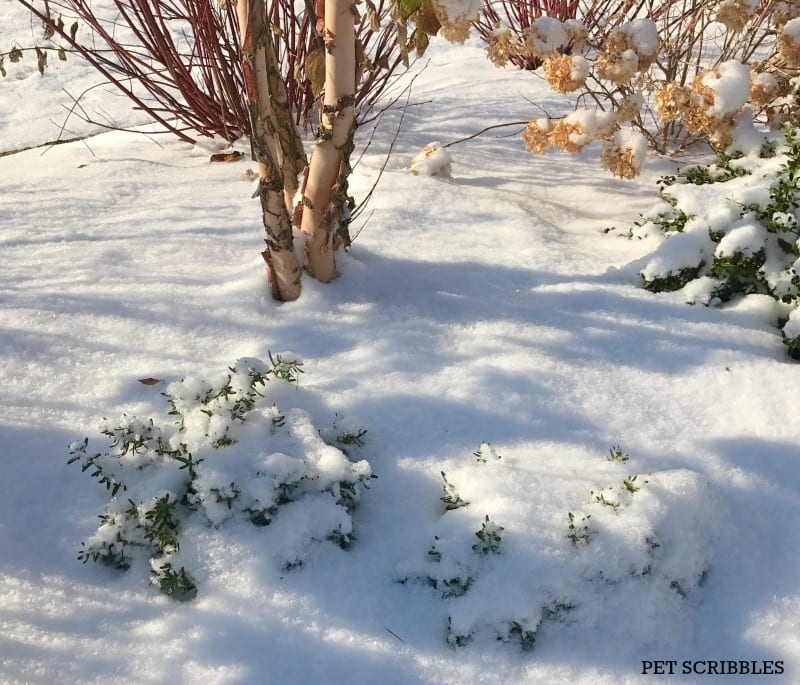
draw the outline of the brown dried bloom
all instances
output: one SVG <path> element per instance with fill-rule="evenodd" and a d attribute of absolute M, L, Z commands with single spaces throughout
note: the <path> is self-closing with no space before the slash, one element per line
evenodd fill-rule
<path fill-rule="evenodd" d="M 593 137 L 588 135 L 579 122 L 572 121 L 572 122 L 561 119 L 554 124 L 548 134 L 548 139 L 551 146 L 559 147 L 563 152 L 571 154 L 579 152 L 587 145 L 593 141 Z"/>
<path fill-rule="evenodd" d="M 707 132 L 711 143 L 716 147 L 722 148 L 726 148 L 732 144 L 733 140 L 732 130 L 734 123 L 731 119 L 723 120 L 716 118 L 712 120 L 712 128 Z"/>
<path fill-rule="evenodd" d="M 557 92 L 564 94 L 576 91 L 583 86 L 589 73 L 589 65 L 585 58 L 578 56 L 552 54 L 544 61 L 543 70 L 545 78 L 552 89 Z"/>
<path fill-rule="evenodd" d="M 471 20 L 467 18 L 462 18 L 454 22 L 442 21 L 441 35 L 449 42 L 463 44 L 469 36 L 472 24 Z"/>
<path fill-rule="evenodd" d="M 781 95 L 781 88 L 778 79 L 772 74 L 763 72 L 761 73 L 751 72 L 751 86 L 749 94 L 749 99 L 758 106 L 763 107 L 769 104 L 775 99 Z"/>
<path fill-rule="evenodd" d="M 573 53 L 576 53 L 584 47 L 588 39 L 588 28 L 576 19 L 570 19 L 563 22 L 563 27 L 567 35 L 569 44 Z"/>
<path fill-rule="evenodd" d="M 796 67 L 800 66 L 800 42 L 798 42 L 797 37 L 792 34 L 788 33 L 784 30 L 778 38 L 777 43 L 778 51 L 789 67 Z"/>
<path fill-rule="evenodd" d="M 738 32 L 742 30 L 753 15 L 758 3 L 754 4 L 749 0 L 726 0 L 719 5 L 716 17 L 716 21 L 720 22 L 730 30 L 734 32 Z"/>
<path fill-rule="evenodd" d="M 631 80 L 638 70 L 639 66 L 638 58 L 636 54 L 631 48 L 622 52 L 604 52 L 600 54 L 596 62 L 598 76 L 602 79 L 610 81 L 617 85 L 621 85 L 626 83 Z"/>
<path fill-rule="evenodd" d="M 507 65 L 511 57 L 519 53 L 520 47 L 519 41 L 516 37 L 510 30 L 500 31 L 498 30 L 489 35 L 486 49 L 488 58 L 495 66 L 500 67 Z"/>
<path fill-rule="evenodd" d="M 621 53 L 634 48 L 631 40 L 627 33 L 619 29 L 614 29 L 609 34 L 603 44 L 602 49 L 606 54 Z"/>
<path fill-rule="evenodd" d="M 630 147 L 621 148 L 615 141 L 611 140 L 604 143 L 602 148 L 601 157 L 601 164 L 603 168 L 611 172 L 614 176 L 625 179 L 633 179 L 639 175 L 640 169 L 634 164 L 634 152 Z"/>
<path fill-rule="evenodd" d="M 550 129 L 550 123 L 548 119 L 541 123 L 537 118 L 532 118 L 528 123 L 526 129 L 522 134 L 526 149 L 536 154 L 542 154 L 548 150 L 551 146 L 548 137 L 548 133 Z"/>
<path fill-rule="evenodd" d="M 782 31 L 786 23 L 791 20 L 800 16 L 800 6 L 798 6 L 796 2 L 783 2 L 776 7 L 773 13 L 773 20 L 775 27 L 778 31 Z"/>
<path fill-rule="evenodd" d="M 523 33 L 526 53 L 543 59 L 552 54 L 561 50 L 568 41 L 568 35 L 562 23 L 553 17 L 540 16 Z"/>
<path fill-rule="evenodd" d="M 682 112 L 689 106 L 690 98 L 689 89 L 675 82 L 667 82 L 657 89 L 654 95 L 655 101 L 655 110 L 662 122 L 667 123 L 675 120 L 680 119 Z"/>
<path fill-rule="evenodd" d="M 448 42 L 457 43 L 464 43 L 469 36 L 474 17 L 470 17 L 463 15 L 453 20 L 449 18 L 447 9 L 434 0 L 433 6 L 436 17 L 441 24 L 441 34 Z"/>
<path fill-rule="evenodd" d="M 639 114 L 644 104 L 644 97 L 639 93 L 632 93 L 625 96 L 619 103 L 617 111 L 617 122 L 623 123 L 634 120 Z"/>

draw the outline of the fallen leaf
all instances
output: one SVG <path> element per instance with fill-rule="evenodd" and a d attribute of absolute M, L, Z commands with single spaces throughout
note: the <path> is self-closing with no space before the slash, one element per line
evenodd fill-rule
<path fill-rule="evenodd" d="M 161 382 L 160 379 L 149 377 L 150 378 L 145 378 L 139 379 L 139 382 L 143 384 L 148 386 L 157 384 Z"/>
<path fill-rule="evenodd" d="M 212 154 L 210 158 L 210 162 L 229 162 L 238 160 L 244 156 L 244 153 L 239 151 L 230 151 L 232 152 L 218 153 Z"/>

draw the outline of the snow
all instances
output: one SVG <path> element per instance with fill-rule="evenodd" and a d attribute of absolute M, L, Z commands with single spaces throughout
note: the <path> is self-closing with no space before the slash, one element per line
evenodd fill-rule
<path fill-rule="evenodd" d="M 716 256 L 733 256 L 740 252 L 747 257 L 751 257 L 763 248 L 766 237 L 766 230 L 757 222 L 746 219 L 743 219 L 726 234 L 719 242 L 715 252 Z"/>
<path fill-rule="evenodd" d="M 791 38 L 796 42 L 800 42 L 800 17 L 799 17 L 788 20 L 782 30 L 782 34 Z"/>
<path fill-rule="evenodd" d="M 745 105 L 750 89 L 750 72 L 747 66 L 736 60 L 729 60 L 720 64 L 715 70 L 709 71 L 702 77 L 702 83 L 713 91 L 713 105 L 709 107 L 709 114 L 722 117 L 738 111 Z"/>
<path fill-rule="evenodd" d="M 563 24 L 557 19 L 546 16 L 539 16 L 532 21 L 530 27 L 526 32 L 526 41 L 530 49 L 536 54 L 542 56 L 546 56 L 555 52 L 563 45 L 566 44 L 569 38 Z"/>
<path fill-rule="evenodd" d="M 652 19 L 644 18 L 639 18 L 621 25 L 620 30 L 630 38 L 637 56 L 653 59 L 658 53 L 659 43 L 656 23 Z"/>
<path fill-rule="evenodd" d="M 800 536 L 798 368 L 788 360 L 758 298 L 725 310 L 686 306 L 682 294 L 653 295 L 639 288 L 638 273 L 657 239 L 626 240 L 602 233 L 610 223 L 625 227 L 654 204 L 657 178 L 674 167 L 653 159 L 636 181 L 613 180 L 598 168 L 599 149 L 590 145 L 580 155 L 531 155 L 506 131 L 493 131 L 447 149 L 452 176 L 409 175 L 410 162 L 431 139 L 450 143 L 497 123 L 530 119 L 532 100 L 555 115 L 565 112 L 564 102 L 528 73 L 490 66 L 478 41 L 453 47 L 433 41 L 428 65 L 417 78 L 392 155 L 349 253 L 337 255 L 339 278 L 325 286 L 304 277 L 302 299 L 290 305 L 272 302 L 265 285 L 259 212 L 246 171 L 250 163 L 208 164 L 218 141 L 190 144 L 113 131 L 80 142 L 0 156 L 0 242 L 4 251 L 0 282 L 0 431 L 4 472 L 0 484 L 0 677 L 2 683 L 386 683 L 642 684 L 660 681 L 642 673 L 642 660 L 783 660 L 785 676 L 758 676 L 757 683 L 791 683 L 800 678 L 798 631 Z M 109 494 L 68 461 L 68 446 L 101 443 L 101 424 L 162 414 L 168 387 L 190 402 L 239 359 L 259 359 L 289 349 L 305 362 L 299 385 L 275 384 L 260 416 L 246 423 L 201 484 L 210 490 L 256 464 L 263 475 L 247 482 L 253 498 L 268 497 L 269 482 L 294 478 L 310 467 L 331 481 L 350 470 L 377 475 L 351 515 L 329 498 L 287 503 L 272 526 L 255 527 L 223 506 L 187 522 L 180 561 L 193 569 L 199 592 L 191 602 L 172 602 L 132 569 L 124 574 L 75 560 L 79 545 L 93 535 Z M 0 111 L 0 151 L 53 140 L 58 131 L 49 121 L 90 74 L 75 60 L 41 76 L 26 62 L 10 67 Z M 355 197 L 364 197 L 384 163 L 402 113 L 389 109 L 352 179 Z M 345 460 L 317 431 L 368 429 L 358 456 Z M 721 224 L 734 203 L 759 197 L 751 179 L 735 179 L 735 195 L 716 209 Z M 279 445 L 267 442 L 273 400 L 292 429 Z M 332 519 L 357 536 L 348 551 L 323 540 Z M 443 596 L 439 583 L 456 573 L 474 578 L 466 594 Z M 197 443 L 223 429 L 195 412 L 190 434 Z M 670 251 L 708 236 L 705 224 L 662 243 Z M 25 22 L 12 2 L 1 2 L 2 35 Z M 445 510 L 442 472 L 469 506 Z M 675 675 L 669 683 L 730 683 L 731 676 Z M 484 522 L 500 539 L 496 550 L 474 551 Z M 702 188 L 671 187 L 703 207 Z M 173 489 L 172 475 L 152 484 L 152 495 Z M 533 649 L 522 651 L 517 640 L 535 630 Z M 116 116 L 141 123 L 111 97 Z M 629 460 L 609 458 L 614 445 L 623 446 Z M 472 639 L 463 647 L 447 643 L 467 633 Z M 289 570 L 282 561 L 300 558 L 303 566 Z"/>

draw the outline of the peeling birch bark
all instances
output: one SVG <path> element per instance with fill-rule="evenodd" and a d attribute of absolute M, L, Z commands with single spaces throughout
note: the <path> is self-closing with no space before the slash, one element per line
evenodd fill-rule
<path fill-rule="evenodd" d="M 326 69 L 325 88 L 321 121 L 316 144 L 311 160 L 303 196 L 301 230 L 306 234 L 305 255 L 305 266 L 312 276 L 323 282 L 330 282 L 336 275 L 334 256 L 335 242 L 334 228 L 339 219 L 336 203 L 332 202 L 335 189 L 340 185 L 339 178 L 350 164 L 343 165 L 343 154 L 350 144 L 354 123 L 355 63 L 355 20 L 357 16 L 354 0 L 325 0 L 324 35 L 326 54 Z"/>
<path fill-rule="evenodd" d="M 264 4 L 258 0 L 237 0 L 237 10 L 242 54 L 244 79 L 252 125 L 251 150 L 259 172 L 258 195 L 261 201 L 263 221 L 266 233 L 266 249 L 262 254 L 273 296 L 280 301 L 296 300 L 300 294 L 301 269 L 294 252 L 290 211 L 297 188 L 299 174 L 305 166 L 305 156 L 302 144 L 292 119 L 285 87 L 280 72 L 269 25 L 264 13 Z"/>

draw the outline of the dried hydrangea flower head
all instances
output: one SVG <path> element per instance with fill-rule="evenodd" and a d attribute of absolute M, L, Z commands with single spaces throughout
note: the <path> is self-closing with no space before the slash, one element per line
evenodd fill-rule
<path fill-rule="evenodd" d="M 543 71 L 545 78 L 552 89 L 557 92 L 565 94 L 575 91 L 583 87 L 590 71 L 590 64 L 584 57 L 567 55 L 552 54 L 545 61 L 543 65 Z"/>
<path fill-rule="evenodd" d="M 721 23 L 729 30 L 735 32 L 739 32 L 746 26 L 748 22 L 756 13 L 758 9 L 758 0 L 722 0 L 718 6 L 715 20 Z"/>
<path fill-rule="evenodd" d="M 481 8 L 481 0 L 434 0 L 433 5 L 435 14 L 441 25 L 441 34 L 448 42 L 462 43 L 468 38 L 472 24 L 479 16 Z"/>
<path fill-rule="evenodd" d="M 609 140 L 604 143 L 601 154 L 601 165 L 617 177 L 627 179 L 633 179 L 639 175 L 647 153 L 647 142 L 642 134 L 629 130 L 620 130 Z"/>
<path fill-rule="evenodd" d="M 536 154 L 542 154 L 552 147 L 548 135 L 551 128 L 551 123 L 548 118 L 542 121 L 534 117 L 528 123 L 525 130 L 521 135 L 524 141 L 526 149 Z"/>
<path fill-rule="evenodd" d="M 759 72 L 751 71 L 751 84 L 749 96 L 750 101 L 761 107 L 765 107 L 770 104 L 777 98 L 785 94 L 783 85 L 774 74 L 767 72 Z M 785 80 L 785 86 L 788 87 L 788 80 Z"/>
<path fill-rule="evenodd" d="M 525 50 L 530 54 L 544 59 L 554 53 L 559 52 L 569 42 L 569 37 L 561 22 L 557 19 L 545 16 L 541 16 L 535 19 L 524 32 Z"/>
<path fill-rule="evenodd" d="M 519 54 L 522 47 L 519 40 L 510 29 L 498 27 L 487 38 L 487 45 L 486 50 L 488 59 L 497 67 L 503 67 L 508 64 L 512 56 Z"/>
<path fill-rule="evenodd" d="M 800 66 L 800 16 L 787 22 L 784 26 L 777 40 L 777 45 L 779 54 L 786 62 L 789 67 L 796 67 Z"/>

